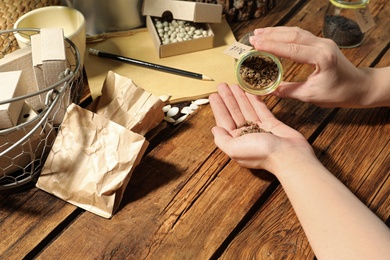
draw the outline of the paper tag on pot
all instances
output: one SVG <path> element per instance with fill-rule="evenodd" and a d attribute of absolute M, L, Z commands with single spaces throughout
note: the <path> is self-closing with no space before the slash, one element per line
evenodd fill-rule
<path fill-rule="evenodd" d="M 363 33 L 364 33 L 370 29 L 375 25 L 375 22 L 368 8 L 362 8 L 360 9 L 356 9 L 355 11 L 355 15 L 360 28 Z"/>
<path fill-rule="evenodd" d="M 246 45 L 239 42 L 236 42 L 227 47 L 223 53 L 233 57 L 233 58 L 238 59 L 244 54 L 248 52 L 254 48 L 251 46 Z"/>

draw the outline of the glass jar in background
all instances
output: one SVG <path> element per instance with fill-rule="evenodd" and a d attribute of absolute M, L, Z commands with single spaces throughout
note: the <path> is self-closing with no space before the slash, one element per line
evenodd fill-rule
<path fill-rule="evenodd" d="M 362 42 L 364 38 L 365 32 L 360 25 L 359 17 L 363 17 L 361 18 L 364 19 L 364 15 L 366 11 L 369 0 L 329 0 L 328 6 L 325 13 L 323 24 L 323 37 L 331 39 L 341 48 L 351 48 L 358 47 Z"/>
<path fill-rule="evenodd" d="M 265 52 L 263 51 L 251 50 L 243 54 L 235 61 L 235 72 L 238 83 L 243 90 L 249 93 L 257 95 L 266 95 L 277 89 L 282 80 L 283 72 L 283 67 L 280 59 L 271 53 Z M 248 33 L 239 40 L 240 43 L 250 46 L 249 39 L 253 33 Z"/>

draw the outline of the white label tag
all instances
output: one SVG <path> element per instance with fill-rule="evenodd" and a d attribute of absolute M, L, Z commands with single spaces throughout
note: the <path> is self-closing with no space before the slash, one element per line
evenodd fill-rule
<path fill-rule="evenodd" d="M 248 52 L 253 49 L 253 47 L 237 42 L 236 42 L 227 47 L 229 48 L 227 48 L 223 53 L 224 53 L 233 57 L 236 59 L 239 59 L 243 54 Z"/>
<path fill-rule="evenodd" d="M 355 15 L 357 19 L 357 21 L 362 32 L 364 33 L 370 29 L 375 25 L 375 22 L 368 8 L 363 8 L 365 9 L 356 9 L 355 11 Z"/>

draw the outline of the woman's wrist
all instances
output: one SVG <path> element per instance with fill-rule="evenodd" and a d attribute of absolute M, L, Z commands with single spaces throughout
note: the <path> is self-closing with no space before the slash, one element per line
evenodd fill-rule
<path fill-rule="evenodd" d="M 351 89 L 355 89 L 356 93 L 355 92 L 356 103 L 353 107 L 363 108 L 382 107 L 386 107 L 390 106 L 390 79 L 387 77 L 390 72 L 390 67 L 386 68 L 358 68 L 358 73 L 356 78 L 355 85 L 350 85 Z"/>
<path fill-rule="evenodd" d="M 390 107 L 390 79 L 388 75 L 390 74 L 390 66 L 385 68 L 365 68 L 359 69 L 364 72 L 365 76 L 364 86 L 366 91 L 365 94 L 360 101 L 362 107 Z"/>
<path fill-rule="evenodd" d="M 266 169 L 274 174 L 280 181 L 285 178 L 289 176 L 295 172 L 301 171 L 305 169 L 310 165 L 316 167 L 320 166 L 323 167 L 321 163 L 316 156 L 313 151 L 309 144 L 306 145 L 310 147 L 305 147 L 301 149 L 297 149 L 292 147 L 285 149 L 285 152 L 279 152 L 274 154 L 270 156 L 269 163 L 269 169 Z"/>

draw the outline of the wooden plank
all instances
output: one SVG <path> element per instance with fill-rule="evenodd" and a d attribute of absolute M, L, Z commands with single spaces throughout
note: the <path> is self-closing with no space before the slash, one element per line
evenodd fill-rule
<path fill-rule="evenodd" d="M 58 199 L 34 188 L 28 190 L 17 192 L 4 192 L 0 193 L 0 259 L 23 259 L 36 247 L 38 243 L 45 239 L 59 224 L 66 220 L 68 216 L 74 212 L 76 208 L 72 205 Z"/>

